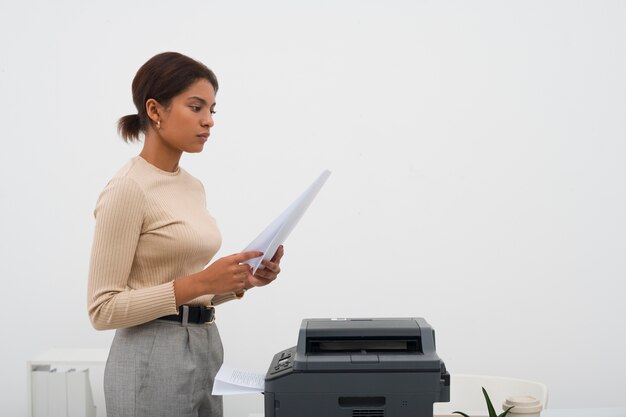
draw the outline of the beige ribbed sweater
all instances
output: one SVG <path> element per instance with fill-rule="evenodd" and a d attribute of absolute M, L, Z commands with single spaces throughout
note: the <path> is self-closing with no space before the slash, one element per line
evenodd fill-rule
<path fill-rule="evenodd" d="M 206 209 L 205 194 L 202 183 L 180 168 L 174 173 L 161 170 L 136 156 L 118 172 L 101 193 L 94 212 L 96 221 L 89 273 L 88 294 L 88 310 L 93 326 L 98 330 L 128 327 L 144 323 L 165 315 L 177 314 L 173 280 L 201 271 L 220 248 L 221 237 L 214 219 Z M 218 304 L 234 298 L 232 294 L 216 296 L 209 295 L 200 297 L 188 303 L 194 305 Z"/>

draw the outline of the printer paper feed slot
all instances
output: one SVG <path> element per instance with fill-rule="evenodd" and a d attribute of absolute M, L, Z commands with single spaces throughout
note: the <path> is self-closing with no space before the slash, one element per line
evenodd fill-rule
<path fill-rule="evenodd" d="M 326 340 L 308 340 L 308 353 L 383 353 L 387 352 L 404 353 L 423 353 L 418 339 L 354 339 L 336 340 L 338 339 Z"/>

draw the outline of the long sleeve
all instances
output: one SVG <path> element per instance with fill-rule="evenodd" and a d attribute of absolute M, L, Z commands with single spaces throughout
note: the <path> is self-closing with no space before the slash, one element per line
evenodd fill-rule
<path fill-rule="evenodd" d="M 135 255 L 148 206 L 144 192 L 134 180 L 124 177 L 117 177 L 112 180 L 101 194 L 95 210 L 96 222 L 89 274 L 88 292 L 89 296 L 88 307 L 90 318 L 94 327 L 98 330 L 132 326 L 166 315 L 177 314 L 173 283 L 173 279 L 163 283 L 156 281 L 141 288 L 133 288 L 129 286 L 129 277 L 134 266 Z"/>

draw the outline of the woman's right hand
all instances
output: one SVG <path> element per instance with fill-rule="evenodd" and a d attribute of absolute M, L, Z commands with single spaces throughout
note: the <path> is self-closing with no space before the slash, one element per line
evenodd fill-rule
<path fill-rule="evenodd" d="M 214 294 L 237 293 L 242 291 L 251 273 L 251 267 L 243 262 L 262 256 L 264 253 L 257 251 L 251 251 L 238 253 L 220 258 L 209 266 L 199 274 L 199 279 L 202 283 L 207 294 Z"/>
<path fill-rule="evenodd" d="M 174 292 L 177 307 L 190 301 L 200 296 L 211 294 L 218 295 L 216 294 L 238 293 L 242 291 L 246 282 L 251 274 L 251 267 L 243 262 L 262 256 L 264 253 L 257 251 L 251 251 L 238 253 L 228 256 L 219 259 L 200 272 L 178 279 L 174 280 Z"/>

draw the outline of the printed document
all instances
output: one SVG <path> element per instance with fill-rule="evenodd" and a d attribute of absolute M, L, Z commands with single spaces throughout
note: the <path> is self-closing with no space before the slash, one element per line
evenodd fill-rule
<path fill-rule="evenodd" d="M 262 259 L 271 260 L 280 245 L 284 242 L 327 180 L 331 173 L 329 170 L 325 170 L 320 175 L 294 202 L 249 244 L 243 251 L 261 251 L 264 255 L 261 257 L 254 258 L 245 262 L 253 268 L 253 275 L 259 267 L 263 270 Z"/>
<path fill-rule="evenodd" d="M 264 381 L 265 375 L 263 374 L 256 373 L 234 369 L 226 365 L 222 365 L 215 378 L 212 393 L 214 395 L 228 395 L 263 392 L 264 388 Z"/>

